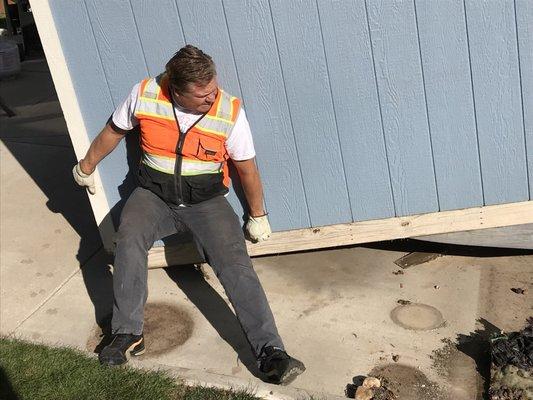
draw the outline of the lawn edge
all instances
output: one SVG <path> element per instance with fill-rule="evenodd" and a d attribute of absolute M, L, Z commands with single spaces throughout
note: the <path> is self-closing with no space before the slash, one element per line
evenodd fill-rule
<path fill-rule="evenodd" d="M 129 364 L 133 367 L 150 371 L 163 371 L 182 384 L 189 386 L 200 386 L 224 390 L 241 391 L 245 391 L 257 397 L 267 400 L 306 400 L 310 399 L 319 400 L 345 400 L 347 397 L 320 392 L 309 391 L 295 387 L 274 385 L 259 381 L 221 374 L 167 365 L 146 360 L 130 360 Z"/>

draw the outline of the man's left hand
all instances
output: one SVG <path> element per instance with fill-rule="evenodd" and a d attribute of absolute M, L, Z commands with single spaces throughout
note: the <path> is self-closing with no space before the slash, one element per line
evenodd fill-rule
<path fill-rule="evenodd" d="M 249 236 L 253 242 L 260 242 L 268 239 L 272 233 L 268 219 L 267 214 L 262 216 L 254 217 L 250 216 L 246 224 L 245 228 Z"/>

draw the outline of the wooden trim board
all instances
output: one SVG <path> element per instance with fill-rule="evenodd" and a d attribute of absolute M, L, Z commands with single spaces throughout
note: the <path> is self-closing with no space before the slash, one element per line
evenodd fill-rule
<path fill-rule="evenodd" d="M 333 225 L 280 232 L 274 232 L 269 240 L 257 244 L 247 243 L 249 254 L 253 256 L 275 254 L 356 244 L 445 233 L 474 230 L 533 223 L 533 201 L 523 202 L 489 206 L 400 217 Z M 185 259 L 191 262 L 201 262 L 200 256 L 196 252 L 193 246 L 182 245 L 169 248 L 153 248 L 149 253 L 149 268 L 155 268 L 178 264 L 185 264 Z"/>
<path fill-rule="evenodd" d="M 31 1 L 32 11 L 43 47 L 48 65 L 60 103 L 77 159 L 82 159 L 90 145 L 90 141 L 80 108 L 72 80 L 54 21 L 48 0 Z M 113 249 L 114 226 L 109 215 L 110 206 L 104 190 L 99 172 L 97 168 L 94 174 L 96 193 L 88 197 L 106 249 Z"/>

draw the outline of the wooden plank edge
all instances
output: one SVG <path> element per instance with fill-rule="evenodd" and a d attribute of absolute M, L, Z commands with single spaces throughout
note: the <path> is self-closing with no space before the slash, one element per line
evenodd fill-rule
<path fill-rule="evenodd" d="M 274 232 L 269 240 L 259 243 L 247 243 L 248 251 L 251 256 L 268 255 L 365 243 L 414 237 L 427 235 L 493 228 L 533 223 L 533 201 L 520 202 L 472 208 L 374 220 L 279 232 Z M 179 245 L 172 248 L 152 248 L 149 253 L 149 268 L 155 268 L 184 263 L 180 261 L 180 257 L 185 257 L 189 260 L 195 260 L 194 254 L 187 254 L 187 249 Z M 196 262 L 201 262 L 200 257 L 194 248 L 196 255 Z"/>
<path fill-rule="evenodd" d="M 32 11 L 56 91 L 58 96 L 69 133 L 77 159 L 82 158 L 90 145 L 90 141 L 77 98 L 73 84 L 50 7 L 49 0 L 31 1 Z M 114 227 L 109 214 L 110 208 L 102 183 L 98 168 L 94 175 L 95 179 L 96 193 L 88 196 L 105 248 L 109 249 L 113 248 Z"/>

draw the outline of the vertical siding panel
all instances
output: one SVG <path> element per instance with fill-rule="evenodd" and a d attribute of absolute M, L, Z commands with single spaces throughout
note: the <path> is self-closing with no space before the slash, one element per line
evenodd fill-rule
<path fill-rule="evenodd" d="M 524 122 L 525 138 L 527 149 L 528 171 L 529 178 L 530 200 L 533 200 L 533 2 L 530 0 L 516 0 L 516 12 L 519 55 L 521 79 L 522 99 L 522 107 Z"/>
<path fill-rule="evenodd" d="M 177 8 L 174 0 L 158 0 L 157 2 L 153 0 L 131 0 L 132 7 L 134 11 L 135 20 L 145 56 L 150 76 L 155 76 L 164 71 L 164 67 L 166 63 L 178 49 L 184 46 L 185 41 L 181 27 Z"/>
<path fill-rule="evenodd" d="M 318 5 L 327 58 L 340 141 L 344 161 L 346 177 L 354 220 L 366 220 L 390 217 L 394 216 L 394 208 L 380 113 L 365 6 L 363 1 L 350 1 L 332 2 L 328 0 L 319 0 Z"/>
<path fill-rule="evenodd" d="M 104 126 L 108 117 L 114 110 L 114 105 L 108 84 L 109 79 L 106 75 L 100 57 L 100 53 L 93 32 L 91 19 L 82 0 L 73 0 L 60 2 L 52 1 L 49 4 L 58 33 L 62 48 L 72 79 L 74 88 L 83 118 L 90 140 L 93 140 Z M 124 143 L 120 143 L 116 150 L 106 157 L 99 166 L 101 179 L 111 208 L 120 198 L 117 188 L 127 173 L 126 151 Z"/>
<path fill-rule="evenodd" d="M 430 124 L 440 210 L 451 210 L 479 206 L 483 205 L 483 200 L 475 119 L 464 11 L 462 2 L 454 0 L 444 0 L 433 2 L 416 0 L 416 7 L 422 59 L 424 72 L 429 124 Z"/>
<path fill-rule="evenodd" d="M 409 1 L 390 1 L 368 0 L 368 9 L 371 37 L 376 67 L 387 151 L 397 216 L 438 211 L 438 204 L 431 147 L 426 110 L 425 99 L 413 2 Z"/>
<path fill-rule="evenodd" d="M 106 78 L 92 31 L 91 22 L 87 15 L 83 0 L 73 0 L 66 2 L 56 2 L 52 1 L 49 3 L 61 44 L 62 49 L 72 77 L 74 87 L 86 127 L 91 140 L 98 134 L 107 118 L 114 109 Z"/>
<path fill-rule="evenodd" d="M 524 142 L 524 137 L 520 88 L 514 7 L 512 0 L 489 1 L 466 0 L 467 27 L 469 36 L 474 91 L 477 119 L 484 194 L 486 205 L 523 201 L 529 198 Z"/>
<path fill-rule="evenodd" d="M 305 0 L 293 1 L 271 0 L 271 8 L 285 83 L 289 107 L 297 145 L 312 226 L 327 225 L 351 221 L 352 219 L 337 131 L 319 22 L 315 1 Z"/>
<path fill-rule="evenodd" d="M 229 0 L 224 2 L 228 26 L 235 57 L 238 74 L 244 98 L 252 99 L 246 106 L 246 112 L 253 130 L 254 140 L 258 154 L 258 160 L 265 190 L 265 197 L 269 210 L 269 219 L 273 229 L 277 231 L 309 227 L 310 223 L 292 127 L 283 85 L 283 81 L 269 7 L 268 0 L 247 0 L 243 3 Z"/>
<path fill-rule="evenodd" d="M 219 81 L 220 85 L 233 95 L 241 97 L 241 93 L 234 61 L 227 27 L 225 22 L 224 11 L 220 0 L 176 0 L 180 15 L 186 42 L 193 45 L 197 46 L 211 56 L 212 56 L 217 66 L 217 72 L 220 78 Z"/>
<path fill-rule="evenodd" d="M 148 73 L 144 57 L 132 11 L 129 1 L 119 0 L 91 0 L 86 2 L 93 29 L 103 66 L 108 80 L 112 98 L 115 106 L 120 104 L 130 92 L 133 85 L 146 77 Z"/>

